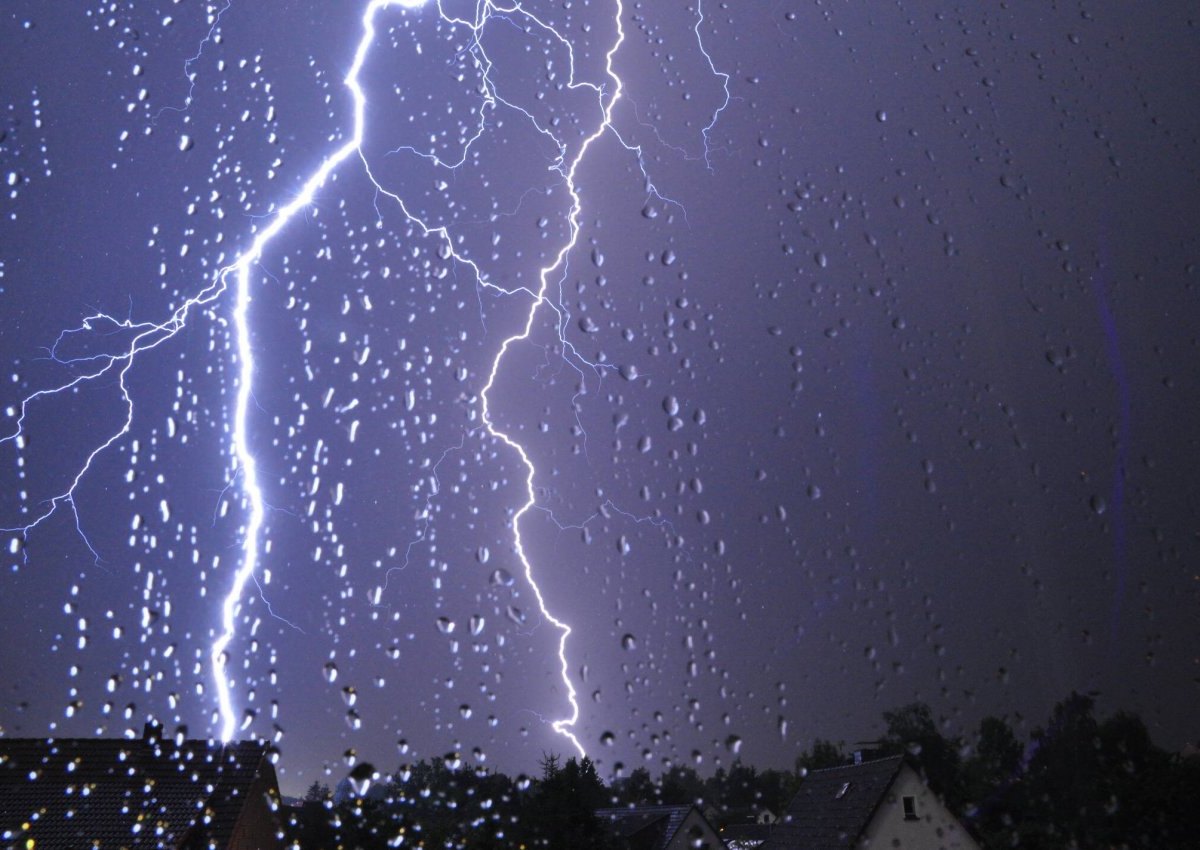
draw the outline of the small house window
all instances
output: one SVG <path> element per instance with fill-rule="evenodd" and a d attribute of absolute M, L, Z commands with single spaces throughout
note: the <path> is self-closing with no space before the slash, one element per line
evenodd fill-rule
<path fill-rule="evenodd" d="M 848 791 L 851 785 L 851 782 L 845 782 L 840 788 L 835 795 L 835 799 L 839 799 L 843 798 Z"/>
<path fill-rule="evenodd" d="M 916 812 L 915 801 L 915 796 L 903 796 L 902 801 L 905 821 L 918 820 Z"/>

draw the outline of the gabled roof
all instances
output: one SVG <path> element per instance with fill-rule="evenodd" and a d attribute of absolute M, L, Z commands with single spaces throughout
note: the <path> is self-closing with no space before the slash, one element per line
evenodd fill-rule
<path fill-rule="evenodd" d="M 669 844 L 694 806 L 690 805 L 660 805 L 601 809 L 596 811 L 597 817 L 606 822 L 618 837 L 629 840 L 632 846 L 649 850 L 659 850 Z"/>
<path fill-rule="evenodd" d="M 769 839 L 763 850 L 778 850 L 830 850 L 853 847 L 864 832 L 903 766 L 903 757 L 895 756 L 858 764 L 812 771 L 808 773 L 782 821 L 772 826 Z"/>
<path fill-rule="evenodd" d="M 226 847 L 260 770 L 269 770 L 273 785 L 273 769 L 266 760 L 267 744 L 258 741 L 222 745 L 192 739 L 177 744 L 150 736 L 143 739 L 0 739 L 0 846 L 24 847 L 30 837 L 38 850 L 95 848 Z"/>

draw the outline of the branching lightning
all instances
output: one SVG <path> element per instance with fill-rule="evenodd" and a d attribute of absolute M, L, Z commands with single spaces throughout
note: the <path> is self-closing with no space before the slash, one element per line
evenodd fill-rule
<path fill-rule="evenodd" d="M 92 449 L 64 490 L 46 501 L 29 523 L 5 530 L 26 537 L 61 508 L 69 507 L 81 536 L 99 561 L 99 556 L 82 530 L 75 493 L 97 457 L 131 432 L 135 406 L 126 380 L 138 354 L 161 346 L 185 328 L 193 311 L 207 307 L 232 289 L 237 389 L 231 414 L 232 481 L 238 482 L 246 510 L 239 562 L 221 601 L 220 629 L 210 647 L 209 663 L 217 694 L 220 740 L 230 741 L 239 729 L 228 670 L 230 644 L 236 636 L 240 610 L 249 582 L 258 582 L 266 502 L 248 432 L 256 367 L 250 336 L 251 276 L 275 238 L 309 205 L 332 174 L 356 154 L 379 196 L 391 200 L 424 235 L 438 237 L 451 260 L 472 271 L 477 285 L 507 295 L 528 295 L 529 304 L 521 330 L 501 341 L 479 396 L 481 429 L 518 455 L 524 470 L 525 500 L 512 515 L 513 544 L 542 616 L 558 630 L 557 659 L 570 712 L 550 725 L 582 755 L 585 749 L 573 730 L 581 714 L 566 651 L 572 628 L 552 613 L 539 585 L 522 536 L 522 521 L 536 505 L 534 484 L 537 471 L 525 447 L 492 419 L 491 394 L 505 358 L 512 347 L 529 339 L 541 309 L 553 309 L 564 358 L 582 376 L 584 367 L 601 376 L 610 366 L 588 362 L 565 337 L 569 316 L 560 296 L 569 256 L 578 242 L 583 204 L 576 177 L 592 145 L 608 133 L 637 158 L 648 193 L 674 204 L 659 193 L 647 174 L 640 146 L 627 142 L 614 125 L 614 110 L 623 95 L 624 83 L 614 67 L 614 58 L 625 40 L 623 0 L 614 0 L 615 37 L 605 53 L 605 79 L 599 82 L 577 81 L 574 44 L 519 2 L 477 1 L 472 21 L 447 13 L 441 0 L 436 0 L 436 12 L 447 25 L 466 27 L 471 34 L 469 48 L 482 79 L 478 125 L 453 163 L 405 145 L 388 153 L 420 156 L 439 168 L 454 170 L 467 161 L 472 145 L 485 133 L 487 112 L 502 108 L 515 111 L 558 148 L 558 158 L 550 168 L 559 174 L 569 198 L 566 239 L 538 274 L 536 287 L 505 288 L 490 279 L 474 260 L 457 252 L 447 226 L 428 223 L 410 210 L 404 199 L 377 180 L 363 151 L 367 97 L 358 80 L 376 36 L 378 13 L 393 6 L 416 10 L 426 0 L 369 0 L 361 16 L 361 36 L 344 82 L 352 97 L 353 121 L 351 136 L 310 175 L 292 200 L 272 213 L 244 251 L 232 263 L 218 270 L 200 291 L 182 303 L 161 323 L 136 323 L 101 314 L 90 316 L 58 339 L 107 323 L 124 335 L 119 351 L 68 361 L 81 372 L 73 380 L 31 394 L 22 401 L 14 432 L 0 439 L 22 446 L 26 438 L 26 414 L 33 403 L 114 376 L 125 414 L 119 428 Z M 595 95 L 601 118 L 573 149 L 527 110 L 499 93 L 491 76 L 492 64 L 480 39 L 484 29 L 492 19 L 515 20 L 540 31 L 564 48 L 569 60 L 569 89 L 586 89 Z M 709 167 L 710 134 L 729 101 L 729 75 L 718 71 L 701 40 L 702 6 L 697 3 L 695 35 L 712 73 L 723 80 L 724 101 L 703 130 L 704 160 Z M 232 4 L 227 2 L 215 18 L 200 49 L 213 37 L 222 16 Z M 184 65 L 192 88 L 196 81 L 190 67 L 200 53 Z M 558 303 L 547 297 L 554 283 L 561 287 Z M 240 727 L 245 730 L 253 716 L 247 712 Z"/>
<path fill-rule="evenodd" d="M 732 100 L 729 88 L 730 74 L 719 70 L 705 46 L 701 32 L 701 27 L 705 22 L 703 7 L 703 0 L 697 0 L 697 17 L 694 27 L 694 31 L 698 47 L 705 59 L 712 74 L 721 79 L 724 96 L 723 102 L 713 113 L 708 124 L 703 128 L 702 133 L 704 148 L 703 154 L 706 167 L 711 171 L 712 167 L 711 158 L 711 134 L 720 119 L 721 115 Z"/>

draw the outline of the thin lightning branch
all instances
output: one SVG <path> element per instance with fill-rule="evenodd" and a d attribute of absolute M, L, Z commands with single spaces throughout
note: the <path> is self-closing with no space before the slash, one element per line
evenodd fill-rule
<path fill-rule="evenodd" d="M 602 517 L 607 517 L 609 512 L 615 513 L 633 522 L 638 525 L 649 524 L 657 528 L 669 530 L 673 534 L 677 534 L 673 523 L 665 517 L 647 516 L 636 515 L 622 509 L 610 499 L 600 505 L 598 509 L 581 521 L 569 523 L 561 522 L 551 509 L 536 505 L 536 509 L 545 513 L 560 531 L 584 529 L 596 519 Z"/>
<path fill-rule="evenodd" d="M 305 634 L 304 630 L 296 624 L 277 614 L 274 610 L 270 602 L 267 598 L 261 582 L 255 576 L 253 580 L 259 592 L 259 597 L 266 606 L 270 616 L 279 621 L 282 622 L 294 630 L 302 634 Z"/>
<path fill-rule="evenodd" d="M 155 120 L 167 111 L 178 112 L 186 112 L 193 100 L 197 74 L 191 70 L 191 66 L 201 58 L 205 47 L 215 36 L 222 17 L 232 6 L 233 0 L 226 0 L 225 4 L 216 14 L 205 37 L 200 43 L 196 53 L 184 62 L 185 75 L 189 83 L 189 89 L 184 101 L 183 107 L 165 106 L 155 115 Z"/>
<path fill-rule="evenodd" d="M 718 122 L 722 113 L 732 100 L 729 88 L 730 74 L 718 70 L 711 56 L 705 47 L 700 29 L 705 22 L 705 18 L 703 10 L 703 0 L 697 0 L 697 18 L 694 28 L 698 47 L 705 58 L 713 75 L 722 79 L 722 85 L 724 93 L 724 99 L 720 107 L 715 110 L 708 124 L 703 128 L 702 133 L 704 145 L 704 160 L 707 168 L 711 171 L 712 167 L 710 159 L 710 134 Z"/>
<path fill-rule="evenodd" d="M 700 30 L 706 19 L 703 9 L 703 0 L 697 0 L 696 13 L 696 21 L 693 28 L 698 49 L 704 57 L 713 76 L 721 79 L 724 96 L 721 104 L 712 113 L 708 123 L 702 130 L 703 151 L 701 156 L 691 156 L 684 148 L 670 143 L 662 135 L 656 125 L 642 119 L 636 102 L 630 100 L 633 107 L 635 120 L 642 126 L 650 130 L 660 145 L 675 152 L 688 161 L 702 159 L 710 172 L 714 170 L 711 161 L 711 148 L 710 134 L 720 120 L 720 116 L 728 106 L 732 99 L 729 87 L 730 74 L 719 70 L 706 47 Z"/>
<path fill-rule="evenodd" d="M 372 596 L 372 604 L 379 607 L 383 595 L 387 590 L 393 572 L 406 570 L 410 563 L 413 548 L 428 538 L 432 521 L 433 503 L 441 488 L 438 470 L 447 457 L 453 452 L 461 450 L 465 444 L 467 434 L 464 432 L 462 439 L 458 445 L 447 448 L 432 467 L 429 478 L 430 486 L 421 511 L 416 518 L 422 524 L 416 535 L 406 546 L 403 563 L 398 566 L 390 567 L 385 573 L 382 585 L 377 586 Z"/>

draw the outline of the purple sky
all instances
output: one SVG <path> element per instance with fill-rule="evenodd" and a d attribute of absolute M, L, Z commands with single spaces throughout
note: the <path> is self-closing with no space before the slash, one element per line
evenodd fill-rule
<path fill-rule="evenodd" d="M 611 123 L 574 174 L 580 231 L 525 339 L 508 347 L 489 396 L 492 419 L 533 461 L 536 504 L 520 521 L 525 549 L 550 612 L 573 629 L 565 649 L 581 712 L 575 733 L 606 776 L 641 765 L 790 764 L 816 735 L 853 742 L 878 735 L 881 711 L 918 698 L 965 736 L 985 714 L 1005 715 L 1026 732 L 1072 689 L 1100 691 L 1101 710 L 1135 709 L 1165 747 L 1196 739 L 1197 484 L 1198 142 L 1196 22 L 1188 4 L 1065 3 L 1031 12 L 943 3 L 708 3 L 680 3 L 626 3 L 613 69 L 625 85 Z M 534 288 L 569 236 L 570 187 L 554 166 L 560 142 L 569 161 L 603 118 L 593 84 L 604 84 L 616 4 L 528 4 L 575 52 L 518 12 L 493 14 L 472 51 L 471 28 L 439 21 L 436 8 L 382 10 L 361 79 L 368 101 L 364 142 L 269 245 L 251 274 L 250 340 L 258 366 L 246 425 L 267 505 L 260 570 L 242 601 L 228 663 L 237 710 L 254 712 L 243 735 L 278 734 L 285 791 L 344 773 L 347 750 L 380 766 L 453 751 L 511 773 L 534 770 L 544 751 L 572 752 L 549 723 L 570 713 L 555 654 L 560 632 L 542 615 L 513 543 L 512 517 L 526 499 L 520 455 L 483 429 L 480 398 L 503 340 L 521 332 L 532 301 L 479 286 L 471 263 L 503 289 Z M 231 450 L 238 371 L 232 292 L 192 313 L 180 333 L 138 356 L 125 377 L 135 415 L 53 515 L 23 534 L 126 417 L 115 372 L 30 404 L 17 440 L 21 400 L 86 373 L 133 339 L 117 322 L 162 322 L 238 257 L 354 132 L 353 100 L 343 84 L 361 36 L 361 3 L 257 2 L 86 4 L 63 9 L 17 0 L 2 13 L 0 164 L 0 354 L 8 364 L 0 395 L 0 528 L 4 528 L 0 728 L 6 736 L 123 734 L 151 717 L 200 737 L 220 731 L 207 657 L 243 547 L 248 507 Z M 451 238 L 421 232 L 392 196 Z M 469 16 L 476 4 L 443 2 L 443 14 Z"/>

